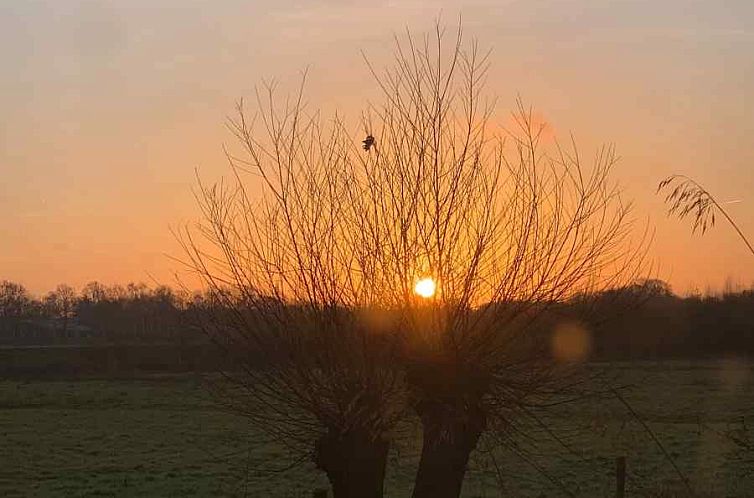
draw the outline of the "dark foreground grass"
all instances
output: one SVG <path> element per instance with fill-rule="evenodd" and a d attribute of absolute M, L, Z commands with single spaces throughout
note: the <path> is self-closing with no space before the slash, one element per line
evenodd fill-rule
<path fill-rule="evenodd" d="M 298 495 L 313 488 L 317 475 L 310 469 L 295 469 L 283 480 L 259 479 L 259 467 L 279 466 L 287 457 L 283 450 L 254 436 L 242 419 L 216 409 L 201 388 L 198 380 L 187 377 L 155 377 L 147 379 L 122 381 L 104 380 L 41 382 L 0 382 L 0 438 L 3 448 L 0 452 L 0 496 L 243 496 L 246 489 L 255 488 L 248 496 Z"/>
<path fill-rule="evenodd" d="M 201 378 L 189 376 L 156 376 L 136 380 L 0 381 L 0 496 L 191 496 L 310 497 L 314 489 L 326 486 L 326 481 L 308 462 L 285 472 L 274 472 L 292 461 L 283 447 L 265 440 L 240 418 L 217 409 L 202 388 Z M 645 430 L 615 401 L 566 406 L 542 420 L 562 440 L 556 443 L 545 429 L 529 424 L 524 435 L 514 436 L 515 449 L 476 453 L 464 490 L 465 497 L 528 496 L 559 496 L 564 488 L 580 496 L 612 496 L 614 491 L 614 458 L 622 454 L 628 458 L 628 496 L 684 496 L 682 482 Z M 754 496 L 754 456 L 731 442 L 723 433 L 754 437 L 754 373 L 750 363 L 732 361 L 614 364 L 621 382 L 639 385 L 624 395 L 644 418 L 689 480 L 694 490 L 705 496 Z M 420 441 L 408 438 L 392 451 L 386 484 L 389 497 L 409 496 Z"/>

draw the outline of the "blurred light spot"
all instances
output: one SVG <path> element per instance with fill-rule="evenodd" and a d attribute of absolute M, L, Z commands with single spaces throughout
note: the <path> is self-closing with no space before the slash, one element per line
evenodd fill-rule
<path fill-rule="evenodd" d="M 361 309 L 360 315 L 360 319 L 365 328 L 368 332 L 380 334 L 389 332 L 393 326 L 393 319 L 388 311 L 374 308 Z"/>
<path fill-rule="evenodd" d="M 556 326 L 552 336 L 551 346 L 553 356 L 556 360 L 564 362 L 579 362 L 585 360 L 591 350 L 591 334 L 582 326 L 576 323 L 568 322 Z"/>

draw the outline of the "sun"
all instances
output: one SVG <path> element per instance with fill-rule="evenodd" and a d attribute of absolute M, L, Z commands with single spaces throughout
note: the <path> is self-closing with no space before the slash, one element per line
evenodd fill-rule
<path fill-rule="evenodd" d="M 414 288 L 414 293 L 423 298 L 430 298 L 435 295 L 436 289 L 436 284 L 434 280 L 430 277 L 426 277 L 417 281 Z"/>

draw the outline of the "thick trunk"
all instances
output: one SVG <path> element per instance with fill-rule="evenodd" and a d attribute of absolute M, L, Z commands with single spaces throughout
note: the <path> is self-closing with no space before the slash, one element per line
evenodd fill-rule
<path fill-rule="evenodd" d="M 412 498 L 459 498 L 470 454 L 476 446 L 478 440 L 485 427 L 485 418 L 483 412 L 477 408 L 461 407 L 454 407 L 432 404 L 417 409 L 421 418 L 423 429 L 423 446 Z"/>
<path fill-rule="evenodd" d="M 374 439 L 365 434 L 352 433 L 344 434 L 337 434 L 329 433 L 322 436 L 317 443 L 315 449 L 315 464 L 326 473 L 333 489 L 334 498 L 381 498 L 383 494 L 383 484 L 389 444 L 386 440 L 380 438 Z"/>

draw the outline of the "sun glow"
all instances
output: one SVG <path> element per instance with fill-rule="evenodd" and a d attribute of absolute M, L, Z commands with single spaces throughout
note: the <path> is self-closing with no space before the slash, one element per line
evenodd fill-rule
<path fill-rule="evenodd" d="M 417 281 L 414 288 L 414 292 L 419 296 L 423 298 L 431 298 L 435 294 L 436 290 L 436 284 L 434 280 L 430 277 L 426 277 Z"/>

